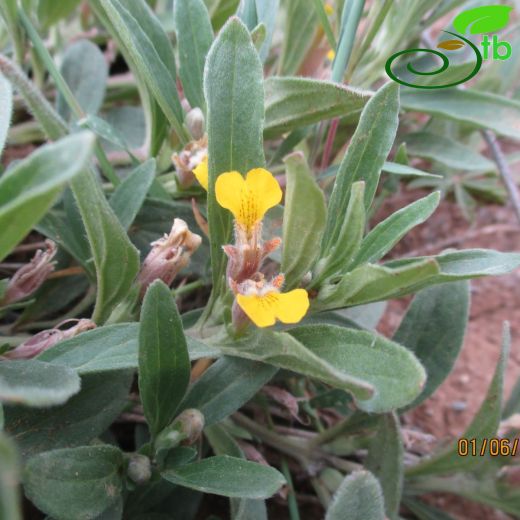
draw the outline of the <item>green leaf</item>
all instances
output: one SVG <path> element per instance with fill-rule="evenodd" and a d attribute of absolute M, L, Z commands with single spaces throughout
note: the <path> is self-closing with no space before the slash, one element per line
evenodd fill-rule
<path fill-rule="evenodd" d="M 399 86 L 394 83 L 389 83 L 380 89 L 367 104 L 362 113 L 358 126 L 349 146 L 348 151 L 340 165 L 328 207 L 328 218 L 322 248 L 323 252 L 327 253 L 338 238 L 343 220 L 337 216 L 345 214 L 350 194 L 352 184 L 356 181 L 365 180 L 365 209 L 369 209 L 376 191 L 381 170 L 393 144 L 398 124 L 399 98 Z"/>
<path fill-rule="evenodd" d="M 192 107 L 205 107 L 205 103 L 203 91 L 203 74 L 206 57 L 213 40 L 213 32 L 207 8 L 202 0 L 186 0 L 175 2 L 174 6 L 176 30 L 180 65 L 179 73 L 186 97 Z"/>
<path fill-rule="evenodd" d="M 287 184 L 285 196 L 285 206 L 283 224 L 283 248 L 281 270 L 285 274 L 286 287 L 290 289 L 296 286 L 313 265 L 319 252 L 316 246 L 321 240 L 326 220 L 327 210 L 323 193 L 317 184 L 308 166 L 304 155 L 300 152 L 296 152 L 285 158 Z"/>
<path fill-rule="evenodd" d="M 266 33 L 264 41 L 259 50 L 259 55 L 262 62 L 265 62 L 268 56 L 272 41 L 275 29 L 279 6 L 279 0 L 254 0 L 256 5 L 256 18 L 257 24 L 263 24 L 266 29 Z"/>
<path fill-rule="evenodd" d="M 208 493 L 232 497 L 239 497 L 256 499 L 269 498 L 285 483 L 284 477 L 274 468 L 232 457 L 224 455 L 207 458 L 172 470 L 163 471 L 160 476 L 172 483 Z"/>
<path fill-rule="evenodd" d="M 367 471 L 357 471 L 346 477 L 335 494 L 325 516 L 325 520 L 385 520 L 385 516 L 383 498 L 381 488 L 377 480 L 372 474 Z"/>
<path fill-rule="evenodd" d="M 145 416 L 153 437 L 154 437 L 172 421 L 188 387 L 190 376 L 190 362 L 181 320 L 171 292 L 161 280 L 157 280 L 150 285 L 145 295 L 141 312 L 141 324 L 139 338 L 139 388 Z"/>
<path fill-rule="evenodd" d="M 118 448 L 106 445 L 100 446 L 88 446 L 76 448 L 54 450 L 37 455 L 29 459 L 24 470 L 23 478 L 25 494 L 41 510 L 59 520 L 96 518 L 120 499 L 123 486 L 121 475 L 123 463 L 123 454 Z"/>
<path fill-rule="evenodd" d="M 227 455 L 244 459 L 245 456 L 242 450 L 233 437 L 220 425 L 215 424 L 204 429 L 204 433 L 215 455 Z M 230 498 L 231 520 L 267 520 L 267 514 L 266 505 L 264 500 L 260 500 L 240 498 Z"/>
<path fill-rule="evenodd" d="M 127 52 L 131 57 L 136 67 L 140 80 L 145 82 L 167 119 L 181 139 L 187 139 L 187 133 L 183 126 L 183 113 L 176 87 L 176 75 L 174 53 L 170 42 L 159 21 L 149 7 L 145 0 L 127 0 L 123 3 L 118 0 L 94 0 L 103 7 L 106 15 L 117 32 Z"/>
<path fill-rule="evenodd" d="M 360 396 L 358 392 L 353 392 L 357 407 L 364 411 L 380 413 L 401 407 L 415 399 L 424 385 L 426 377 L 424 370 L 413 354 L 403 347 L 374 333 L 328 325 L 309 325 L 291 329 L 290 334 L 318 358 L 324 361 L 342 373 L 347 374 L 352 378 L 369 384 L 374 390 L 372 396 Z"/>
<path fill-rule="evenodd" d="M 496 167 L 495 163 L 478 153 L 474 149 L 459 143 L 448 137 L 426 132 L 418 132 L 416 133 L 407 134 L 404 140 L 406 142 L 407 150 L 410 155 L 433 160 L 454 169 L 484 171 L 494 171 Z"/>
<path fill-rule="evenodd" d="M 399 420 L 395 414 L 386 414 L 380 417 L 379 423 L 375 437 L 370 441 L 368 457 L 366 463 L 366 468 L 374 474 L 378 479 L 382 489 L 384 499 L 385 511 L 389 519 L 394 520 L 398 519 L 398 515 L 402 492 L 403 484 L 403 472 L 404 464 L 403 459 L 404 449 Z"/>
<path fill-rule="evenodd" d="M 41 218 L 52 205 L 65 183 L 81 172 L 92 154 L 94 143 L 93 135 L 87 132 L 83 132 L 42 147 L 28 157 L 9 169 L 0 179 L 0 227 L 2 231 L 0 238 L 0 260 L 4 259 L 11 250 L 31 229 Z"/>
<path fill-rule="evenodd" d="M 462 347 L 468 316 L 470 294 L 468 282 L 456 282 L 426 289 L 418 294 L 413 301 L 394 336 L 393 341 L 405 346 L 415 354 L 426 369 L 427 377 L 426 385 L 419 396 L 409 407 L 416 407 L 430 397 L 450 373 Z"/>
<path fill-rule="evenodd" d="M 440 192 L 435 192 L 395 212 L 389 217 L 374 227 L 363 240 L 358 253 L 354 259 L 353 264 L 355 266 L 367 263 L 372 263 L 379 260 L 392 249 L 395 244 L 414 227 L 426 221 L 437 208 L 440 198 Z"/>
<path fill-rule="evenodd" d="M 476 439 L 476 446 L 481 449 L 483 442 L 495 437 L 500 424 L 503 398 L 504 375 L 510 350 L 510 332 L 509 325 L 506 321 L 504 325 L 501 351 L 494 375 L 485 398 L 479 410 L 461 438 L 470 439 Z M 459 471 L 465 471 L 482 463 L 483 458 L 474 456 L 462 457 L 458 454 L 457 442 L 453 442 L 450 446 L 408 469 L 406 475 L 412 477 L 428 474 L 445 473 L 451 473 Z"/>
<path fill-rule="evenodd" d="M 128 229 L 135 219 L 143 204 L 147 194 L 155 178 L 156 167 L 156 163 L 154 159 L 150 159 L 140 165 L 131 172 L 115 190 L 110 199 L 110 205 L 114 211 L 124 229 Z"/>
<path fill-rule="evenodd" d="M 265 81 L 265 116 L 264 135 L 268 138 L 272 138 L 294 129 L 335 117 L 348 116 L 357 112 L 367 103 L 370 97 L 368 92 L 330 82 L 306 78 L 286 77 L 271 77 Z"/>
<path fill-rule="evenodd" d="M 5 407 L 5 427 L 6 431 L 16 443 L 24 457 L 56 448 L 78 446 L 87 443 L 105 431 L 119 415 L 126 404 L 129 390 L 133 377 L 133 372 L 112 373 L 108 378 L 106 374 L 93 375 L 82 378 L 82 387 L 80 392 L 74 396 L 65 404 L 60 406 L 41 410 L 22 407 Z"/>
<path fill-rule="evenodd" d="M 229 415 L 237 410 L 254 396 L 264 385 L 268 383 L 277 371 L 277 368 L 267 364 L 249 360 L 230 357 L 223 357 L 213 364 L 204 373 L 191 387 L 182 404 L 182 409 L 197 408 L 204 416 L 206 426 L 219 422 Z"/>
<path fill-rule="evenodd" d="M 112 311 L 128 293 L 138 272 L 140 265 L 139 253 L 130 242 L 126 233 L 108 203 L 101 187 L 95 178 L 93 171 L 86 171 L 81 175 L 77 176 L 72 183 L 72 188 L 83 222 L 90 246 L 96 270 L 97 284 L 96 303 L 92 319 L 98 323 L 103 323 L 109 316 Z"/>
<path fill-rule="evenodd" d="M 108 66 L 104 56 L 99 47 L 87 40 L 79 40 L 68 47 L 64 55 L 60 70 L 62 75 L 85 114 L 96 115 L 102 105 L 105 95 L 108 72 Z M 69 106 L 59 90 L 56 99 L 58 113 L 66 120 L 71 120 L 72 115 Z"/>
<path fill-rule="evenodd" d="M 441 283 L 447 280 L 441 280 L 440 268 L 435 259 L 431 258 L 408 263 L 402 267 L 390 268 L 381 265 L 365 264 L 342 276 L 338 283 L 326 284 L 321 287 L 317 298 L 313 302 L 311 307 L 315 310 L 324 310 L 340 308 L 368 303 L 404 295 L 416 291 L 416 287 L 431 285 L 435 283 Z"/>
<path fill-rule="evenodd" d="M 411 498 L 406 498 L 402 501 L 406 507 L 417 516 L 418 520 L 454 520 L 454 518 L 446 513 L 425 503 L 420 500 L 416 500 Z"/>
<path fill-rule="evenodd" d="M 2 433 L 0 431 L 0 518 L 8 520 L 22 520 L 22 514 L 20 508 L 20 499 L 18 487 L 19 475 L 19 466 L 15 449 L 14 443 Z"/>
<path fill-rule="evenodd" d="M 5 360 L 0 363 L 0 402 L 40 407 L 51 406 L 64 403 L 73 395 L 80 391 L 80 379 L 74 371 L 68 368 L 56 366 L 36 360 Z"/>
<path fill-rule="evenodd" d="M 386 161 L 383 166 L 382 170 L 387 173 L 395 175 L 415 177 L 425 178 L 440 179 L 443 177 L 440 175 L 432 174 L 416 168 L 410 166 L 406 164 L 401 164 L 396 162 L 392 162 Z"/>
<path fill-rule="evenodd" d="M 59 21 L 71 15 L 80 4 L 81 0 L 61 0 L 57 2 L 54 0 L 38 0 L 38 10 L 37 8 L 38 19 L 43 27 L 48 28 L 55 24 Z"/>
<path fill-rule="evenodd" d="M 447 89 L 428 91 L 410 89 L 402 92 L 401 101 L 402 106 L 406 109 L 440 116 L 479 128 L 489 128 L 498 134 L 518 139 L 520 138 L 520 129 L 518 123 L 520 116 L 520 102 L 489 93 L 469 90 Z"/>
<path fill-rule="evenodd" d="M 285 25 L 283 31 L 284 37 L 278 72 L 279 75 L 295 75 L 299 70 L 313 42 L 318 22 L 316 12 L 307 0 L 288 0 L 286 7 Z"/>
<path fill-rule="evenodd" d="M 11 84 L 0 74 L 0 106 L 2 106 L 2 110 L 0 114 L 0 156 L 4 148 L 9 128 L 11 123 L 12 111 L 12 102 L 13 98 Z"/>
<path fill-rule="evenodd" d="M 509 21 L 510 12 L 513 10 L 513 7 L 505 5 L 490 5 L 486 6 L 481 6 L 463 11 L 453 20 L 453 25 L 456 31 L 464 35 L 469 28 L 469 34 L 481 34 L 493 32 L 497 32 L 506 27 Z"/>
<path fill-rule="evenodd" d="M 421 261 L 434 260 L 441 267 L 438 275 L 417 283 L 411 291 L 407 288 L 407 292 L 415 292 L 430 285 L 480 277 L 505 274 L 517 268 L 520 264 L 520 253 L 511 253 L 480 249 L 468 249 L 459 251 L 449 251 L 436 256 L 424 257 L 419 257 L 388 262 L 384 264 L 385 267 L 396 268 L 406 267 Z M 400 291 L 399 295 L 406 294 Z"/>
<path fill-rule="evenodd" d="M 207 105 L 208 148 L 209 166 L 208 218 L 211 241 L 211 257 L 214 295 L 218 295 L 223 289 L 225 260 L 222 246 L 229 240 L 231 231 L 231 217 L 229 211 L 219 206 L 215 196 L 215 183 L 217 176 L 226 171 L 237 171 L 245 175 L 252 168 L 263 167 L 265 163 L 262 136 L 264 115 L 263 74 L 262 66 L 247 29 L 238 18 L 232 18 L 224 26 L 213 44 L 207 57 L 204 81 L 204 88 Z"/>
<path fill-rule="evenodd" d="M 118 370 L 137 369 L 138 363 L 138 345 L 139 323 L 104 326 L 87 332 L 62 342 L 40 354 L 38 360 L 51 362 L 55 365 L 62 365 L 75 369 L 79 375 L 95 374 L 103 372 L 110 372 Z M 219 350 L 210 347 L 192 338 L 187 337 L 188 350 L 191 361 L 207 357 L 217 357 L 221 355 Z"/>
<path fill-rule="evenodd" d="M 353 258 L 359 251 L 365 230 L 366 220 L 366 213 L 364 205 L 364 197 L 365 183 L 362 181 L 358 181 L 352 184 L 350 197 L 337 242 L 331 246 L 330 252 L 326 257 L 321 259 L 316 268 L 316 276 L 312 284 L 318 284 L 321 279 L 335 274 L 345 272 L 348 268 Z"/>

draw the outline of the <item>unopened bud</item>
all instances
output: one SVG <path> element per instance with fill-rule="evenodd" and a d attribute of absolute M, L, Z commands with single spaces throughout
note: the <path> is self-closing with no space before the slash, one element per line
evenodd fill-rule
<path fill-rule="evenodd" d="M 184 188 L 189 187 L 195 180 L 193 170 L 207 158 L 208 149 L 207 148 L 208 144 L 207 140 L 207 136 L 202 135 L 200 139 L 194 140 L 188 143 L 184 149 L 179 154 L 175 153 L 172 156 L 172 161 L 175 167 L 179 183 Z"/>
<path fill-rule="evenodd" d="M 156 279 L 160 279 L 170 286 L 178 272 L 189 264 L 191 256 L 199 247 L 202 240 L 200 236 L 191 232 L 188 227 L 185 221 L 179 219 L 175 219 L 169 235 L 165 235 L 160 239 L 152 243 L 152 248 L 145 260 L 138 276 L 138 280 L 141 286 L 141 295 L 142 297 L 150 284 Z"/>
<path fill-rule="evenodd" d="M 35 292 L 43 283 L 54 269 L 52 261 L 57 251 L 56 244 L 50 240 L 45 241 L 46 251 L 38 250 L 30 262 L 19 269 L 8 282 L 7 288 L 1 303 L 4 305 L 10 304 L 26 298 Z"/>
<path fill-rule="evenodd" d="M 127 475 L 135 484 L 140 485 L 146 484 L 151 479 L 152 473 L 151 462 L 149 458 L 144 455 L 139 454 L 135 453 L 137 454 L 132 454 L 129 460 L 127 468 Z"/>
<path fill-rule="evenodd" d="M 186 124 L 194 140 L 200 140 L 204 136 L 205 124 L 204 114 L 200 108 L 196 107 L 188 112 L 186 119 Z"/>
<path fill-rule="evenodd" d="M 88 319 L 81 319 L 79 320 L 67 320 L 59 324 L 56 328 L 42 331 L 33 336 L 18 346 L 14 349 L 9 351 L 4 354 L 4 358 L 11 359 L 29 359 L 34 357 L 63 340 L 71 338 L 85 331 L 96 328 L 96 324 L 92 321 Z M 77 322 L 75 325 L 65 330 L 60 330 L 60 327 L 71 322 Z"/>
<path fill-rule="evenodd" d="M 204 428 L 204 417 L 200 411 L 195 409 L 186 409 L 167 427 L 158 434 L 155 443 L 156 451 L 165 450 L 169 450 L 181 444 L 192 444 L 198 440 Z"/>

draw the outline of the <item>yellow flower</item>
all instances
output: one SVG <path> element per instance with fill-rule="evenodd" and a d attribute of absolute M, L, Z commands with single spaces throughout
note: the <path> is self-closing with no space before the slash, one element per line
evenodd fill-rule
<path fill-rule="evenodd" d="M 275 324 L 276 319 L 284 323 L 290 324 L 299 322 L 305 315 L 309 307 L 309 301 L 307 291 L 303 289 L 295 289 L 285 293 L 280 293 L 276 291 L 271 291 L 264 294 L 253 294 L 249 295 L 237 294 L 236 297 L 237 303 L 247 316 L 259 327 L 267 327 Z"/>
<path fill-rule="evenodd" d="M 334 9 L 333 6 L 327 3 L 324 6 L 325 11 L 328 16 L 332 15 L 334 13 Z"/>
<path fill-rule="evenodd" d="M 198 181 L 205 190 L 208 191 L 208 158 L 207 156 L 193 169 L 193 173 Z"/>
<path fill-rule="evenodd" d="M 223 207 L 231 211 L 238 225 L 244 229 L 250 236 L 267 211 L 278 204 L 282 198 L 282 192 L 277 181 L 269 171 L 261 168 L 249 170 L 245 178 L 238 172 L 234 171 L 221 174 L 217 179 L 215 187 L 217 201 Z"/>
<path fill-rule="evenodd" d="M 326 56 L 329 61 L 332 62 L 334 60 L 336 52 L 332 49 L 328 51 Z"/>

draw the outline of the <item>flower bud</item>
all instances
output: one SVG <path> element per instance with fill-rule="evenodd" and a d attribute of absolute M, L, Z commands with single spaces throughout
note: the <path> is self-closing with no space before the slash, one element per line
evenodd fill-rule
<path fill-rule="evenodd" d="M 151 462 L 149 458 L 141 454 L 136 453 L 131 455 L 128 463 L 127 470 L 127 475 L 135 484 L 140 485 L 146 484 L 151 479 L 152 473 Z"/>
<path fill-rule="evenodd" d="M 18 346 L 14 349 L 9 351 L 4 354 L 4 358 L 9 359 L 29 359 L 34 357 L 63 340 L 71 338 L 85 331 L 96 328 L 96 324 L 92 321 L 88 319 L 82 319 L 78 320 L 67 320 L 59 324 L 56 328 L 39 332 Z M 59 330 L 64 324 L 75 321 L 77 322 L 75 325 L 65 330 Z"/>
<path fill-rule="evenodd" d="M 206 146 L 208 145 L 206 136 L 202 136 L 200 139 L 192 141 L 186 145 L 186 146 L 179 154 L 175 153 L 172 156 L 172 161 L 175 167 L 179 183 L 184 188 L 188 188 L 194 182 L 195 178 L 193 171 L 207 156 L 208 151 Z"/>
<path fill-rule="evenodd" d="M 156 451 L 167 450 L 171 449 L 177 446 L 181 443 L 186 444 L 192 444 L 197 441 L 201 434 L 204 427 L 204 417 L 200 411 L 195 409 L 186 409 L 168 426 L 158 434 L 155 443 Z"/>
<path fill-rule="evenodd" d="M 200 108 L 196 107 L 188 112 L 186 119 L 186 124 L 194 140 L 200 140 L 204 136 L 205 124 L 204 114 Z"/>
<path fill-rule="evenodd" d="M 202 240 L 200 236 L 191 232 L 188 227 L 185 221 L 176 218 L 169 235 L 165 235 L 161 238 L 151 244 L 152 248 L 145 260 L 138 276 L 138 281 L 141 285 L 141 295 L 142 297 L 150 284 L 156 279 L 160 279 L 170 286 L 178 272 L 189 264 L 191 256 L 199 247 Z"/>
<path fill-rule="evenodd" d="M 52 261 L 57 251 L 56 244 L 50 240 L 46 240 L 46 251 L 38 250 L 30 262 L 19 269 L 8 282 L 7 288 L 1 303 L 4 305 L 10 304 L 26 298 L 35 292 L 43 283 L 54 269 Z"/>

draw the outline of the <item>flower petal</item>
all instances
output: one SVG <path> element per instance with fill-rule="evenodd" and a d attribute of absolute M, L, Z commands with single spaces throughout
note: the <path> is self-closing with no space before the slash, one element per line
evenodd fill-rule
<path fill-rule="evenodd" d="M 238 221 L 245 189 L 245 180 L 239 172 L 235 171 L 220 174 L 216 180 L 215 189 L 217 202 L 223 207 L 231 211 Z"/>
<path fill-rule="evenodd" d="M 275 324 L 275 312 L 278 305 L 278 299 L 279 295 L 276 293 L 269 293 L 263 296 L 253 295 L 247 295 L 237 294 L 236 298 L 238 304 L 255 325 L 259 327 L 267 327 Z"/>
<path fill-rule="evenodd" d="M 285 293 L 278 294 L 276 312 L 276 316 L 282 323 L 297 323 L 303 319 L 309 307 L 309 300 L 307 291 L 304 289 L 298 288 Z"/>
<path fill-rule="evenodd" d="M 279 204 L 282 198 L 282 191 L 277 180 L 270 172 L 262 168 L 258 168 L 248 171 L 246 178 L 246 184 L 252 197 L 256 201 L 257 213 L 257 219 L 261 220 L 267 211 L 271 208 Z"/>
<path fill-rule="evenodd" d="M 193 173 L 197 180 L 206 191 L 208 191 L 209 178 L 208 169 L 208 158 L 207 156 L 193 169 Z"/>

